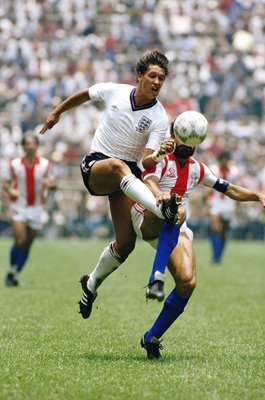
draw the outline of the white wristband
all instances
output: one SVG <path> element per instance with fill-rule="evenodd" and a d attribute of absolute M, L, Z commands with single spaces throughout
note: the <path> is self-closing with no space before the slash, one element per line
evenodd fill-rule
<path fill-rule="evenodd" d="M 165 158 L 166 154 L 161 154 L 161 152 L 160 148 L 156 150 L 155 150 L 153 154 L 152 153 L 152 158 L 155 162 L 159 163 L 160 162 Z"/>

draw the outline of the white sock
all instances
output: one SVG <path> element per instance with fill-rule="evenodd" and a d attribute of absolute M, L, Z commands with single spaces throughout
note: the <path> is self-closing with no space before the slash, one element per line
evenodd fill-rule
<path fill-rule="evenodd" d="M 16 266 L 9 266 L 9 271 L 8 272 L 14 275 L 15 278 L 18 274 L 17 271 Z"/>
<path fill-rule="evenodd" d="M 161 212 L 160 207 L 156 205 L 156 200 L 154 195 L 149 189 L 141 180 L 136 178 L 133 174 L 129 174 L 123 178 L 120 184 L 121 189 L 129 198 L 145 207 L 148 210 L 156 215 L 163 220 L 163 216 Z"/>
<path fill-rule="evenodd" d="M 113 243 L 110 243 L 103 251 L 94 270 L 90 273 L 88 283 L 87 281 L 87 286 L 90 291 L 95 294 L 97 289 L 102 283 L 106 278 L 108 276 L 118 268 L 124 260 L 118 255 L 114 248 Z"/>

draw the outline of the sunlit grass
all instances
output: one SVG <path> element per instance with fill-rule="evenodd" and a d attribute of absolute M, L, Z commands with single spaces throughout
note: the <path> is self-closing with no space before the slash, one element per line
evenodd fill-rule
<path fill-rule="evenodd" d="M 126 400 L 158 399 L 183 400 L 248 400 L 260 400 L 265 397 L 264 354 L 264 293 L 265 257 L 264 242 L 229 242 L 223 265 L 216 267 L 209 264 L 210 254 L 208 242 L 196 242 L 198 286 L 184 313 L 165 335 L 162 362 L 149 362 L 139 344 L 141 336 L 150 327 L 161 308 L 161 304 L 154 302 L 145 302 L 144 291 L 154 252 L 147 244 L 139 242 L 135 251 L 121 267 L 100 288 L 91 318 L 86 321 L 79 316 L 77 303 L 81 293 L 79 279 L 82 274 L 91 270 L 106 242 L 66 240 L 56 241 L 36 241 L 29 261 L 21 277 L 21 285 L 17 288 L 6 288 L 3 283 L 6 270 L 9 241 L 1 240 L 1 283 L 0 399 L 72 400 Z M 165 291 L 170 292 L 174 283 L 168 274 Z"/>

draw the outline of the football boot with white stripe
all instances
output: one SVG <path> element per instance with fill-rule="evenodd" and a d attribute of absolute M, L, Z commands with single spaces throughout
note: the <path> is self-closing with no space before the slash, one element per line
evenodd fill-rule
<path fill-rule="evenodd" d="M 97 294 L 92 293 L 87 287 L 87 283 L 89 279 L 89 275 L 83 275 L 80 280 L 83 292 L 81 300 L 79 301 L 79 305 L 80 311 L 79 311 L 84 319 L 88 319 L 91 313 L 92 309 L 93 303 L 97 296 Z"/>
<path fill-rule="evenodd" d="M 168 201 L 163 201 L 162 205 L 161 206 L 161 211 L 165 221 L 169 226 L 174 226 L 178 219 L 178 208 L 180 204 L 179 199 L 176 193 L 173 193 Z"/>

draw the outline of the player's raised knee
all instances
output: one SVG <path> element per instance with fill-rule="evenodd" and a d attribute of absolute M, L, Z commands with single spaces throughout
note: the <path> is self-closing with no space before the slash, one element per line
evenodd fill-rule
<path fill-rule="evenodd" d="M 116 159 L 115 160 L 114 158 L 109 160 L 109 168 L 111 169 L 111 173 L 116 176 L 120 177 L 121 179 L 125 176 L 131 173 L 130 169 L 129 168 L 122 160 Z"/>

